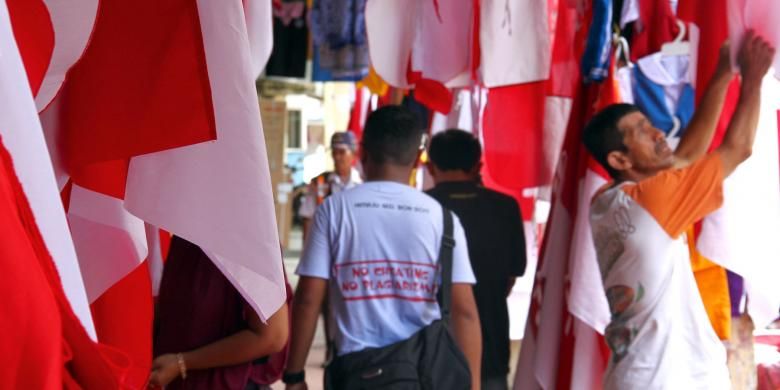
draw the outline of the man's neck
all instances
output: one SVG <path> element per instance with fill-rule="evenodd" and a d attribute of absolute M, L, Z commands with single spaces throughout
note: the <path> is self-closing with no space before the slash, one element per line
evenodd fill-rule
<path fill-rule="evenodd" d="M 371 165 L 370 168 L 364 165 L 365 181 L 389 181 L 409 185 L 410 176 L 412 170 L 412 166 L 404 166 L 388 164 L 384 164 L 380 165 Z"/>
<path fill-rule="evenodd" d="M 436 184 L 455 182 L 475 182 L 476 180 L 473 174 L 459 170 L 450 170 L 448 171 L 436 171 L 434 178 Z"/>
<path fill-rule="evenodd" d="M 351 167 L 349 170 L 343 171 L 335 171 L 335 173 L 339 176 L 342 181 L 342 182 L 346 183 L 346 182 L 350 181 L 351 175 Z"/>

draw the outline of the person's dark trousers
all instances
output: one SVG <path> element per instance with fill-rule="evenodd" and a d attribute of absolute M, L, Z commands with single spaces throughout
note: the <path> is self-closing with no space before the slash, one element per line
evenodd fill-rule
<path fill-rule="evenodd" d="M 481 390 L 508 390 L 507 376 L 497 376 L 495 377 L 482 378 L 481 383 Z"/>

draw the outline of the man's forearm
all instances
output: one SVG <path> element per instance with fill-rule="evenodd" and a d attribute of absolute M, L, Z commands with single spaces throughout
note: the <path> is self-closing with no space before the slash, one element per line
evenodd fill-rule
<path fill-rule="evenodd" d="M 472 389 L 476 390 L 480 389 L 481 379 L 482 337 L 478 315 L 458 315 L 453 312 L 452 323 L 453 333 L 456 341 L 467 359 L 472 378 Z"/>
<path fill-rule="evenodd" d="M 319 314 L 322 301 L 317 302 L 306 298 L 301 294 L 301 290 L 297 290 L 293 305 L 293 309 L 292 332 L 290 342 L 290 353 L 286 370 L 288 372 L 298 372 L 303 370 L 310 347 L 316 330 L 317 320 Z"/>
<path fill-rule="evenodd" d="M 695 161 L 706 153 L 712 141 L 724 104 L 727 93 L 733 79 L 733 75 L 727 71 L 716 71 L 707 87 L 705 92 L 675 152 L 676 156 L 685 163 L 689 163 Z"/>

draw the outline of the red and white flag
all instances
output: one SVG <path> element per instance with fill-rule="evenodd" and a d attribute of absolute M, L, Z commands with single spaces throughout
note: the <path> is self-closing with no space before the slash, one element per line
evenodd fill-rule
<path fill-rule="evenodd" d="M 216 141 L 134 157 L 130 164 L 125 205 L 130 212 L 148 222 L 182 237 L 200 246 L 263 319 L 267 319 L 284 303 L 286 296 L 268 163 L 260 118 L 259 105 L 254 81 L 257 76 L 253 68 L 245 15 L 241 1 L 201 0 L 197 2 L 218 137 Z"/>

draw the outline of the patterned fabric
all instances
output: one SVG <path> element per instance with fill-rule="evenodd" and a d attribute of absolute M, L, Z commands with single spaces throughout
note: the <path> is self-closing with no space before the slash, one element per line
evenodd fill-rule
<path fill-rule="evenodd" d="M 333 78 L 350 78 L 361 79 L 368 74 L 369 61 L 364 12 L 366 0 L 316 0 L 313 5 L 311 12 L 311 26 L 312 38 L 318 52 L 318 62 L 320 67 L 330 72 Z"/>

